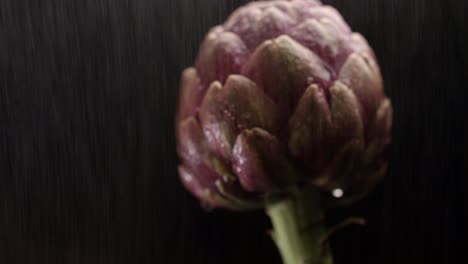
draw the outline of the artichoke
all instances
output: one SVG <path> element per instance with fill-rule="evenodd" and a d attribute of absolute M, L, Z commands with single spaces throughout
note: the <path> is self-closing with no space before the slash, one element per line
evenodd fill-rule
<path fill-rule="evenodd" d="M 352 32 L 336 9 L 313 0 L 275 1 L 253 2 L 235 11 L 224 24 L 213 28 L 204 40 L 194 67 L 183 71 L 177 122 L 178 154 L 182 162 L 178 169 L 183 185 L 207 206 L 240 209 L 263 207 L 268 200 L 286 198 L 291 187 L 315 186 L 327 192 L 335 190 L 338 196 L 356 197 L 368 192 L 384 176 L 386 165 L 381 154 L 391 138 L 392 106 L 384 94 L 381 74 L 375 55 L 362 35 Z"/>

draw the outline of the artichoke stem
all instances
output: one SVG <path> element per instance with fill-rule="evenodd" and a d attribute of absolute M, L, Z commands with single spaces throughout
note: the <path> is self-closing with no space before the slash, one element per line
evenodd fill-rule
<path fill-rule="evenodd" d="M 291 196 L 288 199 L 268 205 L 266 210 L 272 222 L 273 228 L 271 235 L 282 257 L 284 264 L 332 264 L 333 262 L 330 249 L 327 243 L 321 242 L 326 233 L 326 229 L 324 223 L 324 214 L 321 205 L 318 190 L 312 189 L 306 190 L 295 190 L 291 192 Z"/>

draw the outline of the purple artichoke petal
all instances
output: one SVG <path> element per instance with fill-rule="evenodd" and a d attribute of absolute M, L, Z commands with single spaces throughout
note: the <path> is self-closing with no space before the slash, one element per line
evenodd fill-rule
<path fill-rule="evenodd" d="M 370 130 L 369 142 L 364 155 L 363 160 L 364 164 L 369 164 L 379 158 L 383 151 L 386 145 L 390 143 L 391 139 L 392 115 L 393 112 L 390 100 L 385 99 L 381 104 L 377 112 L 376 117 L 374 121 Z"/>
<path fill-rule="evenodd" d="M 223 120 L 223 107 L 222 102 L 220 99 L 223 86 L 218 82 L 213 82 L 209 88 L 200 106 L 199 115 L 200 120 L 203 131 L 212 150 L 219 154 L 225 161 L 229 161 L 229 159 L 232 147 L 232 143 L 236 136 L 234 128 L 230 120 Z"/>
<path fill-rule="evenodd" d="M 177 151 L 179 155 L 183 161 L 192 164 L 199 163 L 209 152 L 209 148 L 207 144 L 203 133 L 200 126 L 194 117 L 189 117 L 178 124 L 177 130 L 178 142 Z"/>
<path fill-rule="evenodd" d="M 254 209 L 261 208 L 264 202 L 264 198 L 260 194 L 256 193 L 249 193 L 242 189 L 242 188 L 238 182 L 234 183 L 225 183 L 219 180 L 215 182 L 217 191 L 224 197 L 228 200 L 230 204 L 229 204 L 232 209 L 241 210 Z"/>
<path fill-rule="evenodd" d="M 291 18 L 295 20 L 295 23 L 297 23 L 297 19 L 299 18 L 299 12 L 300 10 L 296 7 L 295 7 L 291 1 L 276 1 L 273 6 L 282 12 L 287 15 Z"/>
<path fill-rule="evenodd" d="M 353 170 L 357 167 L 360 155 L 362 152 L 362 148 L 363 142 L 357 139 L 354 139 L 345 144 L 339 149 L 335 151 L 329 166 L 319 175 L 312 175 L 311 179 L 314 184 L 327 190 L 331 191 L 338 188 L 346 191 L 350 191 L 349 186 L 345 182 L 351 179 L 354 175 L 352 174 Z"/>
<path fill-rule="evenodd" d="M 349 143 L 345 144 L 343 148 L 337 152 L 331 165 L 331 169 L 330 180 L 333 184 L 331 185 L 332 189 L 340 188 L 345 191 L 350 191 L 350 184 L 347 183 L 351 182 L 356 181 L 355 176 L 357 176 L 353 173 L 355 169 L 359 169 L 359 160 L 362 154 L 363 150 L 363 142 L 359 139 L 352 139 Z"/>
<path fill-rule="evenodd" d="M 180 93 L 180 97 L 179 108 L 177 116 L 177 120 L 181 121 L 185 119 L 189 116 L 194 115 L 198 106 L 203 98 L 204 90 L 200 84 L 200 80 L 198 76 L 197 72 L 195 68 L 188 68 L 182 73 Z"/>
<path fill-rule="evenodd" d="M 296 26 L 290 33 L 292 38 L 311 50 L 318 55 L 329 64 L 333 66 L 336 57 L 342 56 L 341 37 L 339 30 L 336 25 L 327 20 L 322 20 L 311 18 L 313 19 L 308 19 Z"/>
<path fill-rule="evenodd" d="M 185 187 L 187 189 L 196 197 L 201 201 L 207 205 L 213 207 L 223 206 L 225 204 L 219 204 L 213 197 L 213 191 L 208 187 L 203 185 L 200 181 L 199 174 L 193 173 L 187 168 L 183 166 L 178 167 L 179 176 L 181 181 Z"/>
<path fill-rule="evenodd" d="M 179 174 L 184 185 L 188 189 L 208 207 L 223 207 L 234 208 L 236 205 L 220 193 L 215 182 L 222 181 L 228 181 L 225 171 L 219 170 L 218 160 L 210 151 L 200 127 L 194 118 L 190 117 L 179 124 L 179 146 L 178 151 L 184 165 L 179 168 Z"/>
<path fill-rule="evenodd" d="M 235 177 L 227 170 L 219 159 L 212 153 L 200 126 L 194 118 L 192 116 L 180 123 L 178 130 L 178 135 L 179 141 L 178 152 L 185 166 L 198 175 L 198 183 L 207 188 L 213 188 L 216 181 L 221 180 L 227 182 L 236 181 Z"/>
<path fill-rule="evenodd" d="M 345 85 L 337 80 L 330 88 L 330 96 L 331 104 L 330 108 L 332 120 L 332 130 L 330 134 L 333 139 L 332 145 L 336 145 L 340 146 L 352 140 L 357 139 L 362 142 L 364 141 L 363 134 L 363 125 L 360 110 L 360 105 L 354 93 Z"/>
<path fill-rule="evenodd" d="M 206 186 L 200 181 L 199 174 L 193 173 L 187 168 L 183 166 L 179 166 L 179 176 L 181 181 L 187 190 L 189 190 L 195 197 L 199 199 L 205 208 L 214 208 L 221 207 L 234 209 L 238 208 L 236 203 L 234 203 L 230 200 L 222 195 L 215 186 Z"/>
<path fill-rule="evenodd" d="M 251 49 L 254 47 L 253 43 L 258 41 L 254 31 L 252 29 L 251 25 L 256 24 L 262 14 L 262 12 L 259 8 L 245 7 L 240 8 L 232 14 L 224 26 L 225 30 L 235 33 L 243 39 L 249 49 Z M 260 3 L 258 2 L 252 2 L 255 3 Z"/>
<path fill-rule="evenodd" d="M 226 24 L 226 30 L 233 32 L 238 35 L 243 39 L 249 49 L 252 50 L 267 39 L 275 38 L 285 33 L 295 22 L 293 18 L 289 15 L 273 5 L 260 2 L 253 2 L 250 7 L 242 8 L 235 12 L 230 18 Z M 290 5 L 288 3 L 282 2 L 286 5 Z M 266 5 L 266 9 L 262 7 Z M 283 4 L 283 10 L 285 7 Z"/>
<path fill-rule="evenodd" d="M 231 170 L 231 166 L 226 165 L 225 163 L 218 159 L 214 158 L 211 162 L 212 166 L 214 170 L 219 176 L 218 180 L 214 181 L 214 185 L 217 192 L 230 201 L 232 208 L 243 209 L 248 209 L 261 207 L 262 201 L 263 203 L 261 196 L 257 193 L 250 193 L 243 189 L 238 179 Z"/>
<path fill-rule="evenodd" d="M 305 165 L 314 171 L 325 163 L 325 152 L 327 135 L 331 126 L 331 116 L 327 100 L 325 94 L 317 85 L 313 84 L 306 90 L 290 120 L 289 149 L 293 157 L 303 161 Z"/>
<path fill-rule="evenodd" d="M 366 127 L 370 120 L 373 120 L 376 112 L 384 96 L 383 91 L 383 82 L 381 78 L 380 70 L 371 55 L 364 53 L 359 54 L 353 53 L 349 57 L 344 64 L 339 74 L 338 79 L 347 86 L 354 92 L 361 103 L 362 107 L 362 111 L 363 121 Z"/>
<path fill-rule="evenodd" d="M 184 164 L 197 174 L 200 182 L 207 185 L 220 178 L 211 168 L 209 163 L 213 158 L 206 140 L 200 126 L 193 117 L 190 117 L 180 123 L 178 129 L 178 153 Z"/>
<path fill-rule="evenodd" d="M 291 30 L 290 35 L 301 44 L 313 51 L 323 59 L 327 63 L 332 66 L 335 71 L 339 72 L 349 55 L 353 53 L 366 53 L 373 54 L 366 40 L 359 33 L 343 34 L 343 29 L 340 28 L 338 24 L 327 18 L 309 18 L 298 25 Z"/>
<path fill-rule="evenodd" d="M 262 14 L 257 23 L 252 26 L 253 33 L 256 37 L 253 39 L 249 39 L 249 47 L 255 47 L 263 42 L 268 39 L 272 39 L 277 37 L 285 33 L 295 22 L 291 17 L 286 14 L 282 12 L 277 8 L 272 6 L 264 10 Z"/>
<path fill-rule="evenodd" d="M 316 181 L 316 184 L 325 188 L 332 189 L 337 188 L 346 189 L 343 183 L 344 179 L 349 179 L 352 171 L 355 167 L 363 151 L 364 144 L 363 125 L 360 110 L 360 105 L 354 93 L 345 85 L 338 81 L 330 87 L 330 98 L 331 102 L 330 106 L 332 125 L 329 135 L 328 144 L 328 149 L 331 160 L 329 165 Z"/>
<path fill-rule="evenodd" d="M 200 127 L 194 118 L 190 117 L 182 122 L 179 127 L 179 146 L 178 151 L 184 165 L 180 170 L 181 178 L 187 188 L 195 195 L 209 205 L 216 207 L 220 206 L 234 208 L 248 208 L 254 206 L 258 203 L 258 196 L 243 191 L 237 179 L 226 165 L 210 151 Z M 239 197 L 234 199 L 230 197 Z M 194 175 L 198 177 L 190 177 Z"/>
<path fill-rule="evenodd" d="M 316 8 L 320 6 L 321 5 L 320 1 L 316 0 L 304 1 L 298 0 L 300 1 L 294 0 L 293 1 L 289 1 L 290 4 L 293 9 L 297 12 L 299 19 L 303 19 L 308 16 L 311 8 Z M 283 1 L 279 1 L 277 2 L 281 2 Z"/>
<path fill-rule="evenodd" d="M 391 102 L 389 99 L 385 99 L 381 104 L 378 110 L 376 115 L 375 126 L 375 131 L 373 137 L 376 138 L 382 138 L 384 144 L 389 144 L 391 141 L 391 131 L 393 116 L 393 111 Z"/>
<path fill-rule="evenodd" d="M 308 8 L 304 9 L 304 14 L 305 12 L 306 17 L 309 17 L 317 19 L 323 21 L 328 20 L 334 24 L 335 24 L 338 29 L 344 34 L 352 32 L 351 31 L 351 30 L 347 24 L 345 22 L 343 18 L 338 11 L 334 8 L 330 6 L 319 6 L 321 7 L 313 8 Z"/>
<path fill-rule="evenodd" d="M 373 52 L 370 48 L 368 42 L 363 38 L 361 34 L 357 33 L 352 33 L 348 35 L 341 35 L 339 44 L 341 49 L 338 55 L 334 59 L 333 64 L 335 69 L 338 71 L 343 67 L 344 63 L 348 60 L 350 55 L 354 53 L 357 54 L 371 54 L 372 57 L 375 58 Z"/>
<path fill-rule="evenodd" d="M 242 73 L 250 78 L 268 94 L 278 105 L 282 113 L 290 113 L 306 88 L 313 83 L 317 83 L 322 87 L 328 87 L 332 77 L 331 69 L 315 54 L 288 36 L 284 35 L 273 40 L 267 41 L 258 47 L 247 63 L 243 68 Z"/>
<path fill-rule="evenodd" d="M 255 128 L 250 130 L 244 130 L 238 137 L 234 146 L 232 159 L 234 171 L 238 176 L 241 184 L 244 189 L 253 192 L 272 192 L 277 191 L 289 185 L 297 179 L 287 158 L 284 150 L 278 140 L 273 136 L 264 130 L 259 128 Z"/>
<path fill-rule="evenodd" d="M 209 84 L 215 81 L 220 81 L 222 84 L 230 74 L 235 74 L 240 72 L 241 67 L 245 62 L 250 53 L 242 40 L 235 34 L 223 31 L 222 27 L 216 27 L 209 33 L 201 47 L 199 55 L 196 62 L 196 67 L 201 77 L 204 84 Z"/>
<path fill-rule="evenodd" d="M 223 89 L 219 83 L 215 83 L 209 90 L 202 104 L 200 111 L 200 118 L 202 126 L 209 143 L 226 161 L 230 161 L 233 145 L 238 133 L 245 129 L 256 127 L 260 127 L 269 131 L 276 131 L 278 126 L 276 108 L 274 104 L 253 82 L 242 76 L 238 75 L 230 75 Z"/>

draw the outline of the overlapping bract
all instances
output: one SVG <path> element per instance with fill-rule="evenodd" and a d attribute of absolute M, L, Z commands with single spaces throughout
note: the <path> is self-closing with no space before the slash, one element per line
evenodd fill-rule
<path fill-rule="evenodd" d="M 359 33 L 353 33 L 335 9 L 312 0 L 278 0 L 251 3 L 235 11 L 225 24 L 212 29 L 202 44 L 195 66 L 184 71 L 182 77 L 177 126 L 178 153 L 181 159 L 179 170 L 182 182 L 195 196 L 208 206 L 240 209 L 260 207 L 268 199 L 282 194 L 291 186 L 315 185 L 327 191 L 339 188 L 349 195 L 358 195 L 369 191 L 384 174 L 386 166 L 381 154 L 391 138 L 392 112 L 391 102 L 384 95 L 380 71 L 373 52 L 364 38 Z"/>

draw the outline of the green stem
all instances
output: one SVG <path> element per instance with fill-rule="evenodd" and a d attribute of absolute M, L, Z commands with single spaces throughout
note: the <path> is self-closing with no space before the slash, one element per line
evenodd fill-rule
<path fill-rule="evenodd" d="M 288 199 L 271 204 L 267 208 L 267 213 L 272 221 L 273 229 L 271 235 L 279 250 L 283 260 L 284 264 L 332 264 L 333 262 L 329 247 L 326 243 L 322 243 L 321 240 L 326 233 L 324 222 L 323 211 L 320 204 L 320 198 L 319 194 L 316 190 L 308 189 L 306 190 L 294 191 Z"/>

